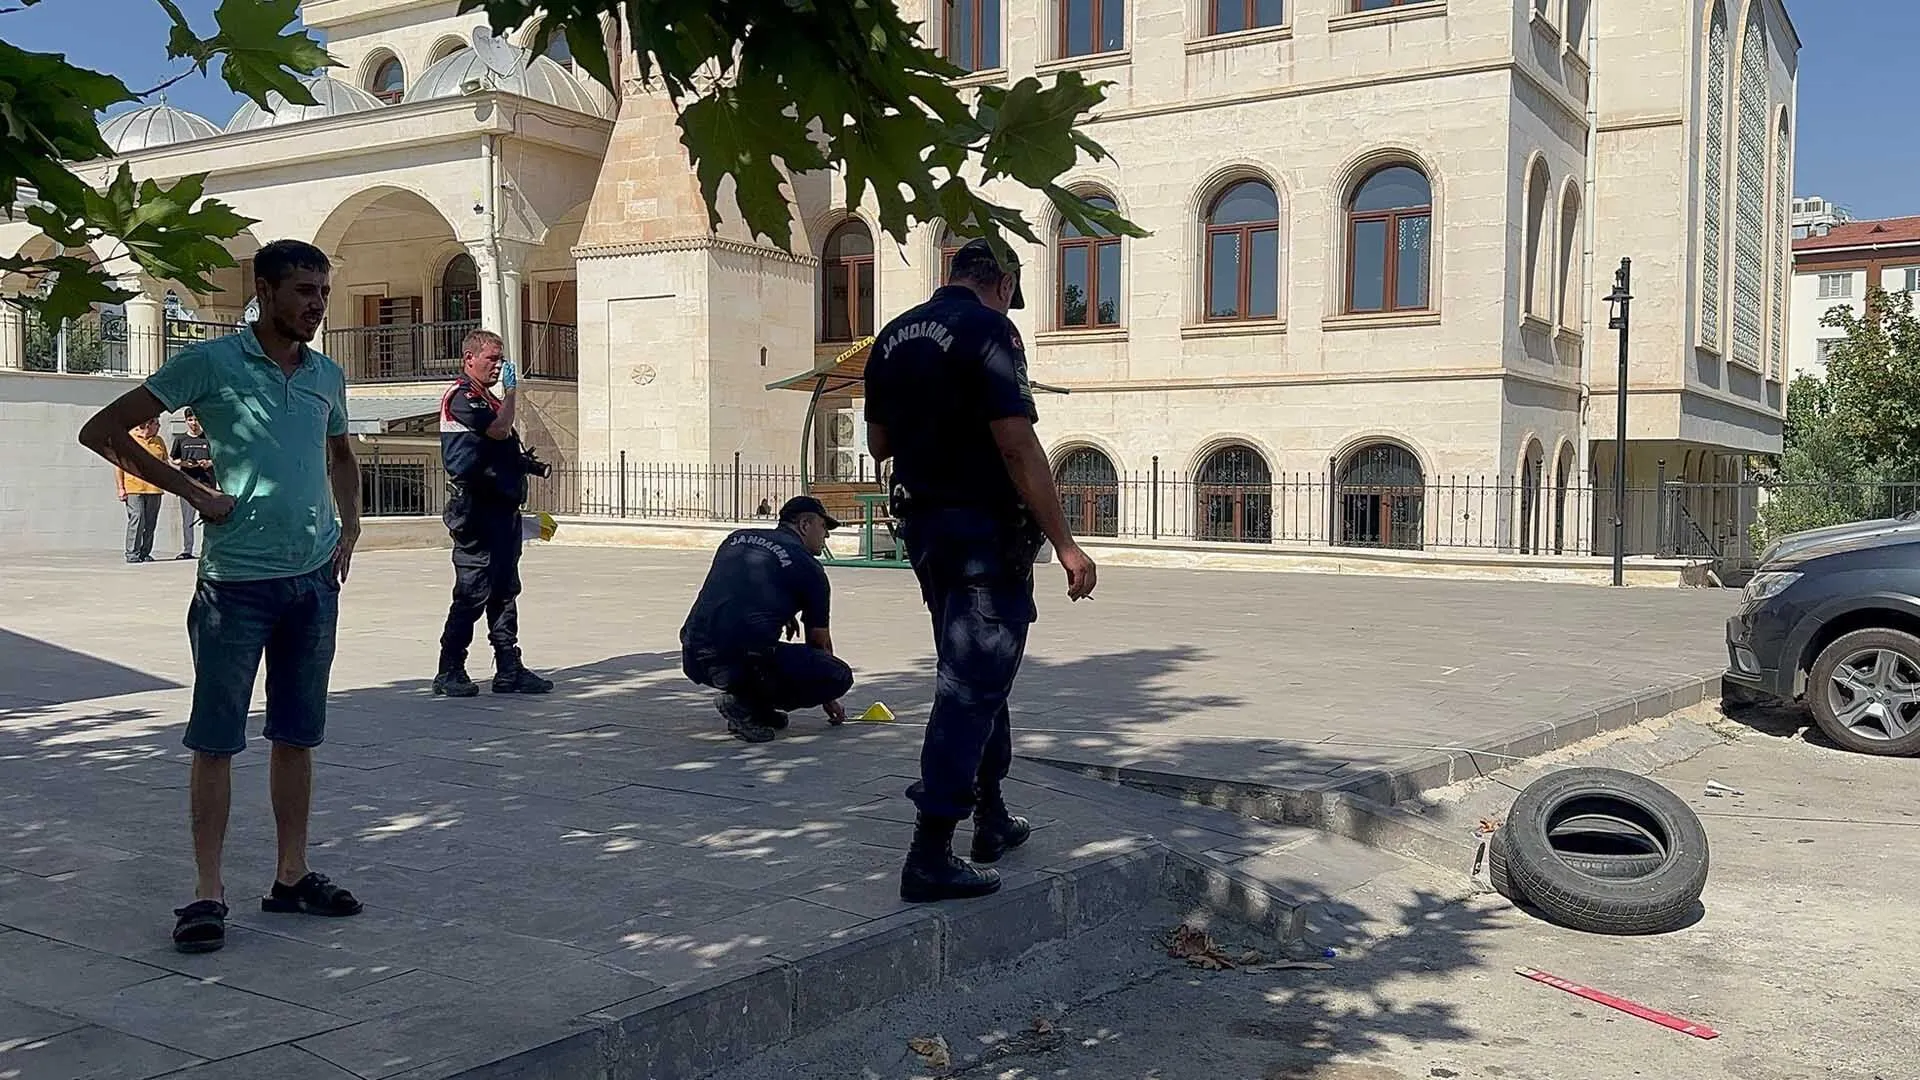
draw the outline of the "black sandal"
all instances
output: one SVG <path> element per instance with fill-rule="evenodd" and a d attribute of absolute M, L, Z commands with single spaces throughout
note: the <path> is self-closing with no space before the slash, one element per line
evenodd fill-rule
<path fill-rule="evenodd" d="M 327 877 L 316 872 L 309 872 L 296 885 L 288 886 L 275 881 L 269 895 L 262 897 L 262 911 L 273 913 L 296 913 L 330 917 L 345 917 L 361 913 L 362 905 L 349 891 L 332 884 Z"/>
<path fill-rule="evenodd" d="M 229 909 L 222 901 L 202 899 L 174 911 L 178 919 L 172 936 L 177 950 L 186 953 L 205 953 L 222 949 L 225 939 L 225 919 Z"/>

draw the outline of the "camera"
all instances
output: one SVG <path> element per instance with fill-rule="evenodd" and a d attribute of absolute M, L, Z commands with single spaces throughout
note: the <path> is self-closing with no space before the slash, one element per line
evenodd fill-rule
<path fill-rule="evenodd" d="M 543 479 L 550 478 L 552 466 L 538 458 L 535 452 L 530 446 L 522 450 L 522 469 L 527 474 L 537 476 Z"/>

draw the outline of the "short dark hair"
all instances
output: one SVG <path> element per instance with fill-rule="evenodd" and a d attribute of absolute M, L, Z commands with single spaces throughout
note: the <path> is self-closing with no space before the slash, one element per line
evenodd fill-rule
<path fill-rule="evenodd" d="M 484 348 L 489 345 L 499 346 L 504 350 L 505 340 L 498 334 L 492 331 L 483 329 L 474 329 L 465 334 L 462 341 L 462 356 L 475 356 Z"/>
<path fill-rule="evenodd" d="M 326 273 L 331 273 L 330 259 L 318 248 L 305 242 L 281 238 L 264 245 L 254 256 L 254 271 L 256 278 L 263 278 L 273 285 L 278 285 L 292 270 L 304 270 Z"/>

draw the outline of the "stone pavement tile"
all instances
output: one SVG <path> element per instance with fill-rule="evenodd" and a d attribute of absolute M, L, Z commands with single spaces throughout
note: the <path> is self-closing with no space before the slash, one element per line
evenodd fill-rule
<path fill-rule="evenodd" d="M 359 946 L 378 957 L 482 986 L 506 982 L 527 971 L 590 958 L 592 953 L 553 941 L 515 933 L 492 925 L 446 922 L 400 938 L 364 939 Z"/>
<path fill-rule="evenodd" d="M 743 912 L 731 918 L 657 933 L 636 932 L 627 943 L 595 958 L 598 962 L 672 986 L 684 984 L 715 971 L 753 962 L 812 940 L 869 921 L 866 916 L 796 899 L 788 899 Z"/>
<path fill-rule="evenodd" d="M 299 1041 L 298 1048 L 365 1080 L 380 1080 L 463 1056 L 477 1065 L 548 1043 L 566 1032 L 563 1019 L 544 1014 L 536 1001 L 509 1001 L 490 999 L 462 1002 L 457 1005 L 371 1019 Z"/>
<path fill-rule="evenodd" d="M 1319 834 L 1268 853 L 1252 855 L 1234 864 L 1239 871 L 1279 886 L 1286 894 L 1303 897 L 1336 895 L 1406 865 L 1404 859 L 1329 834 Z"/>
<path fill-rule="evenodd" d="M 347 1025 L 349 1019 L 297 1006 L 217 983 L 184 976 L 170 976 L 100 996 L 71 1002 L 63 1010 L 103 1026 L 207 1059 L 228 1057 Z"/>
<path fill-rule="evenodd" d="M 769 902 L 769 895 L 757 889 L 729 889 L 678 879 L 664 879 L 650 882 L 644 890 L 635 888 L 627 898 L 608 897 L 597 899 L 593 908 L 612 919 L 601 926 L 591 927 L 585 922 L 557 939 L 598 954 L 676 934 L 688 934 L 714 921 L 730 919 Z"/>
<path fill-rule="evenodd" d="M 30 837 L 10 838 L 0 834 L 0 867 L 45 877 L 72 872 L 94 866 L 134 858 L 135 853 L 103 844 L 69 840 L 36 841 Z"/>
<path fill-rule="evenodd" d="M 88 1024 L 44 1039 L 17 1042 L 0 1034 L 0 1077 L 14 1080 L 143 1080 L 199 1063 L 201 1059 L 189 1053 L 105 1028 Z"/>
<path fill-rule="evenodd" d="M 167 1076 L 165 1080 L 359 1080 L 353 1074 L 292 1044 L 282 1044 L 241 1055 L 195 1066 Z"/>
<path fill-rule="evenodd" d="M 561 763 L 543 761 L 515 764 L 496 763 L 490 760 L 455 757 L 451 752 L 438 755 L 413 757 L 379 771 L 382 777 L 397 780 L 422 779 L 449 784 L 497 790 L 537 791 L 546 797 L 577 798 L 592 795 L 622 786 L 622 780 L 565 770 Z"/>
<path fill-rule="evenodd" d="M 800 899 L 875 919 L 886 917 L 915 907 L 899 898 L 900 866 L 895 860 L 882 868 L 870 869 L 841 882 L 824 886 L 801 895 Z"/>
<path fill-rule="evenodd" d="M 0 997 L 0 1054 L 8 1047 L 45 1039 L 85 1025 L 85 1021 L 30 1006 L 4 997 Z M 0 1070 L 0 1076 L 7 1075 Z"/>
<path fill-rule="evenodd" d="M 157 941 L 168 941 L 174 918 L 171 911 L 183 899 L 139 902 L 118 896 L 92 893 L 30 877 L 0 892 L 0 925 L 43 937 L 106 952 L 126 954 L 144 950 Z"/>
<path fill-rule="evenodd" d="M 334 1006 L 356 995 L 360 989 L 410 971 L 411 965 L 356 952 L 340 945 L 322 946 L 230 924 L 224 949 L 208 954 L 185 954 L 174 950 L 169 941 L 128 958 L 182 975 L 226 985 L 273 999 L 326 1012 L 340 1012 Z"/>
<path fill-rule="evenodd" d="M 165 977 L 168 972 L 105 953 L 19 931 L 0 931 L 0 996 L 57 1009 L 74 1001 L 97 997 L 143 982 Z"/>

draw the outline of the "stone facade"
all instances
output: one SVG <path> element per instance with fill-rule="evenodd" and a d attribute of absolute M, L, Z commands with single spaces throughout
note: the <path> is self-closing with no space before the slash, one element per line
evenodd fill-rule
<path fill-rule="evenodd" d="M 1738 477 L 1744 455 L 1778 449 L 1786 368 L 1788 183 L 1798 42 L 1781 0 L 1417 0 L 1290 0 L 1282 23 L 1214 33 L 1215 19 L 1273 9 L 1218 0 L 1003 0 L 969 87 L 1075 70 L 1113 84 L 1087 131 L 1113 156 L 1072 170 L 1069 186 L 1106 197 L 1151 236 L 1063 249 L 1051 207 L 1024 189 L 993 192 L 1024 211 L 1048 242 L 1021 250 L 1029 307 L 1016 315 L 1036 379 L 1071 391 L 1041 399 L 1043 438 L 1057 457 L 1205 479 L 1226 467 L 1333 484 L 1364 460 L 1391 460 L 1395 485 L 1429 485 L 1468 475 L 1564 489 L 1611 470 L 1615 343 L 1604 298 L 1623 255 L 1636 267 L 1628 440 L 1632 479 Z M 483 325 L 565 324 L 578 399 L 554 410 L 545 453 L 560 460 L 785 465 L 832 469 L 825 445 L 801 448 L 807 395 L 766 385 L 819 364 L 939 284 L 944 223 L 920 223 L 896 245 L 830 175 L 796 175 L 792 254 L 747 236 L 723 191 L 720 228 L 712 230 L 668 104 L 629 84 L 618 100 L 594 85 L 591 111 L 489 89 L 133 151 L 121 157 L 142 177 L 212 170 L 210 190 L 261 221 L 241 247 L 283 235 L 315 241 L 341 261 L 330 328 L 378 330 L 337 339 L 360 352 L 356 396 L 394 390 L 373 345 L 391 322 L 458 324 L 470 292 Z M 303 10 L 344 66 L 337 77 L 369 91 L 389 60 L 411 81 L 482 23 L 451 0 L 313 0 Z M 952 50 L 942 13 L 971 5 L 899 0 L 937 48 Z M 1510 539 L 1534 510 L 1515 494 L 1482 515 Z M 240 272 L 197 307 L 234 319 L 246 297 Z M 0 224 L 0 252 L 35 243 L 30 227 Z M 821 402 L 856 419 L 846 452 L 862 451 L 856 399 Z M 866 254 L 837 255 L 848 228 L 867 235 Z M 1083 15 L 1107 29 L 1090 45 L 1077 37 Z"/>

